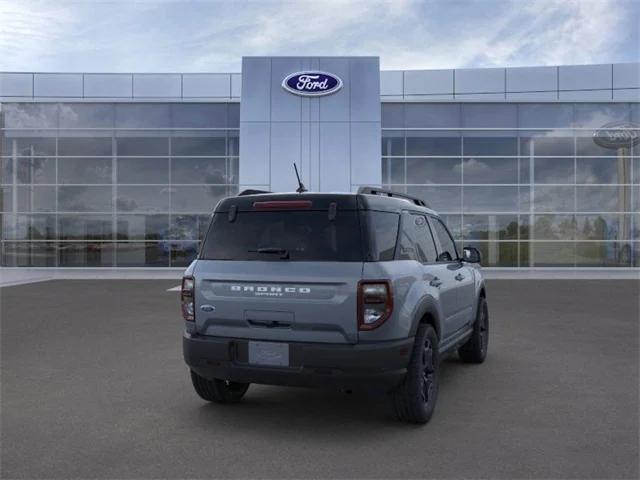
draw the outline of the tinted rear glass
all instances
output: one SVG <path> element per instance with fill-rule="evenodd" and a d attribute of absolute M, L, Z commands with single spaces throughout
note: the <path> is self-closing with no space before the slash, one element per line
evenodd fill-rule
<path fill-rule="evenodd" d="M 238 212 L 234 221 L 230 223 L 228 213 L 218 213 L 214 215 L 201 254 L 201 259 L 220 260 L 307 261 L 362 261 L 362 250 L 359 220 L 357 211 L 338 211 L 335 219 L 329 220 L 328 211 L 307 211 L 278 211 Z"/>
<path fill-rule="evenodd" d="M 397 213 L 374 211 L 367 212 L 370 229 L 370 247 L 371 261 L 388 261 L 394 259 L 395 248 L 397 239 L 399 216 Z"/>

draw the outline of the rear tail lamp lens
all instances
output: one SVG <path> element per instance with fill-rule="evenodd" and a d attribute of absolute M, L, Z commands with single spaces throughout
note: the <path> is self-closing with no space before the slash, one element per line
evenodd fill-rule
<path fill-rule="evenodd" d="M 391 285 L 388 280 L 370 280 L 366 281 L 360 281 L 358 289 L 358 326 L 359 330 L 373 330 L 383 324 L 391 315 L 393 308 L 393 299 Z"/>
<path fill-rule="evenodd" d="M 183 317 L 185 321 L 195 321 L 195 313 L 194 294 L 195 278 L 186 276 L 182 278 L 181 295 L 181 308 Z"/>

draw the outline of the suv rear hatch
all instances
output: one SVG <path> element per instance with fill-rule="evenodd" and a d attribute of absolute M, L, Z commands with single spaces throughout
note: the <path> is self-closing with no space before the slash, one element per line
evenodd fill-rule
<path fill-rule="evenodd" d="M 205 335 L 263 340 L 338 343 L 357 343 L 357 285 L 362 276 L 363 249 L 359 215 L 355 196 L 303 195 L 259 195 L 227 199 L 219 205 L 212 219 L 194 274 L 196 280 L 195 317 L 198 332 Z"/>

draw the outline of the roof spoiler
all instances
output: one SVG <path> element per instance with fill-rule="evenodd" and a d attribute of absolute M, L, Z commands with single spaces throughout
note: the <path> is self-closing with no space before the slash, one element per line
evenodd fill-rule
<path fill-rule="evenodd" d="M 236 196 L 242 196 L 260 194 L 264 194 L 273 193 L 273 192 L 261 190 L 253 189 L 245 189 Z"/>
<path fill-rule="evenodd" d="M 384 196 L 396 198 L 400 198 L 411 202 L 416 205 L 424 207 L 429 208 L 428 204 L 423 200 L 419 198 L 411 196 L 406 194 L 383 189 L 375 187 L 363 186 L 358 189 L 357 194 L 366 194 Z"/>

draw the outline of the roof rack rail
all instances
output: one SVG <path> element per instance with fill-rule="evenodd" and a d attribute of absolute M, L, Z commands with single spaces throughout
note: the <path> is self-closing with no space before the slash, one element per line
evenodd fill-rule
<path fill-rule="evenodd" d="M 367 186 L 363 186 L 358 189 L 358 194 L 365 194 L 385 196 L 390 197 L 399 198 L 410 201 L 416 205 L 424 207 L 429 208 L 429 205 L 423 200 L 406 194 L 380 188 Z"/>
<path fill-rule="evenodd" d="M 263 190 L 251 189 L 245 189 L 236 196 L 242 196 L 258 194 L 262 194 L 273 193 L 273 192 Z"/>

